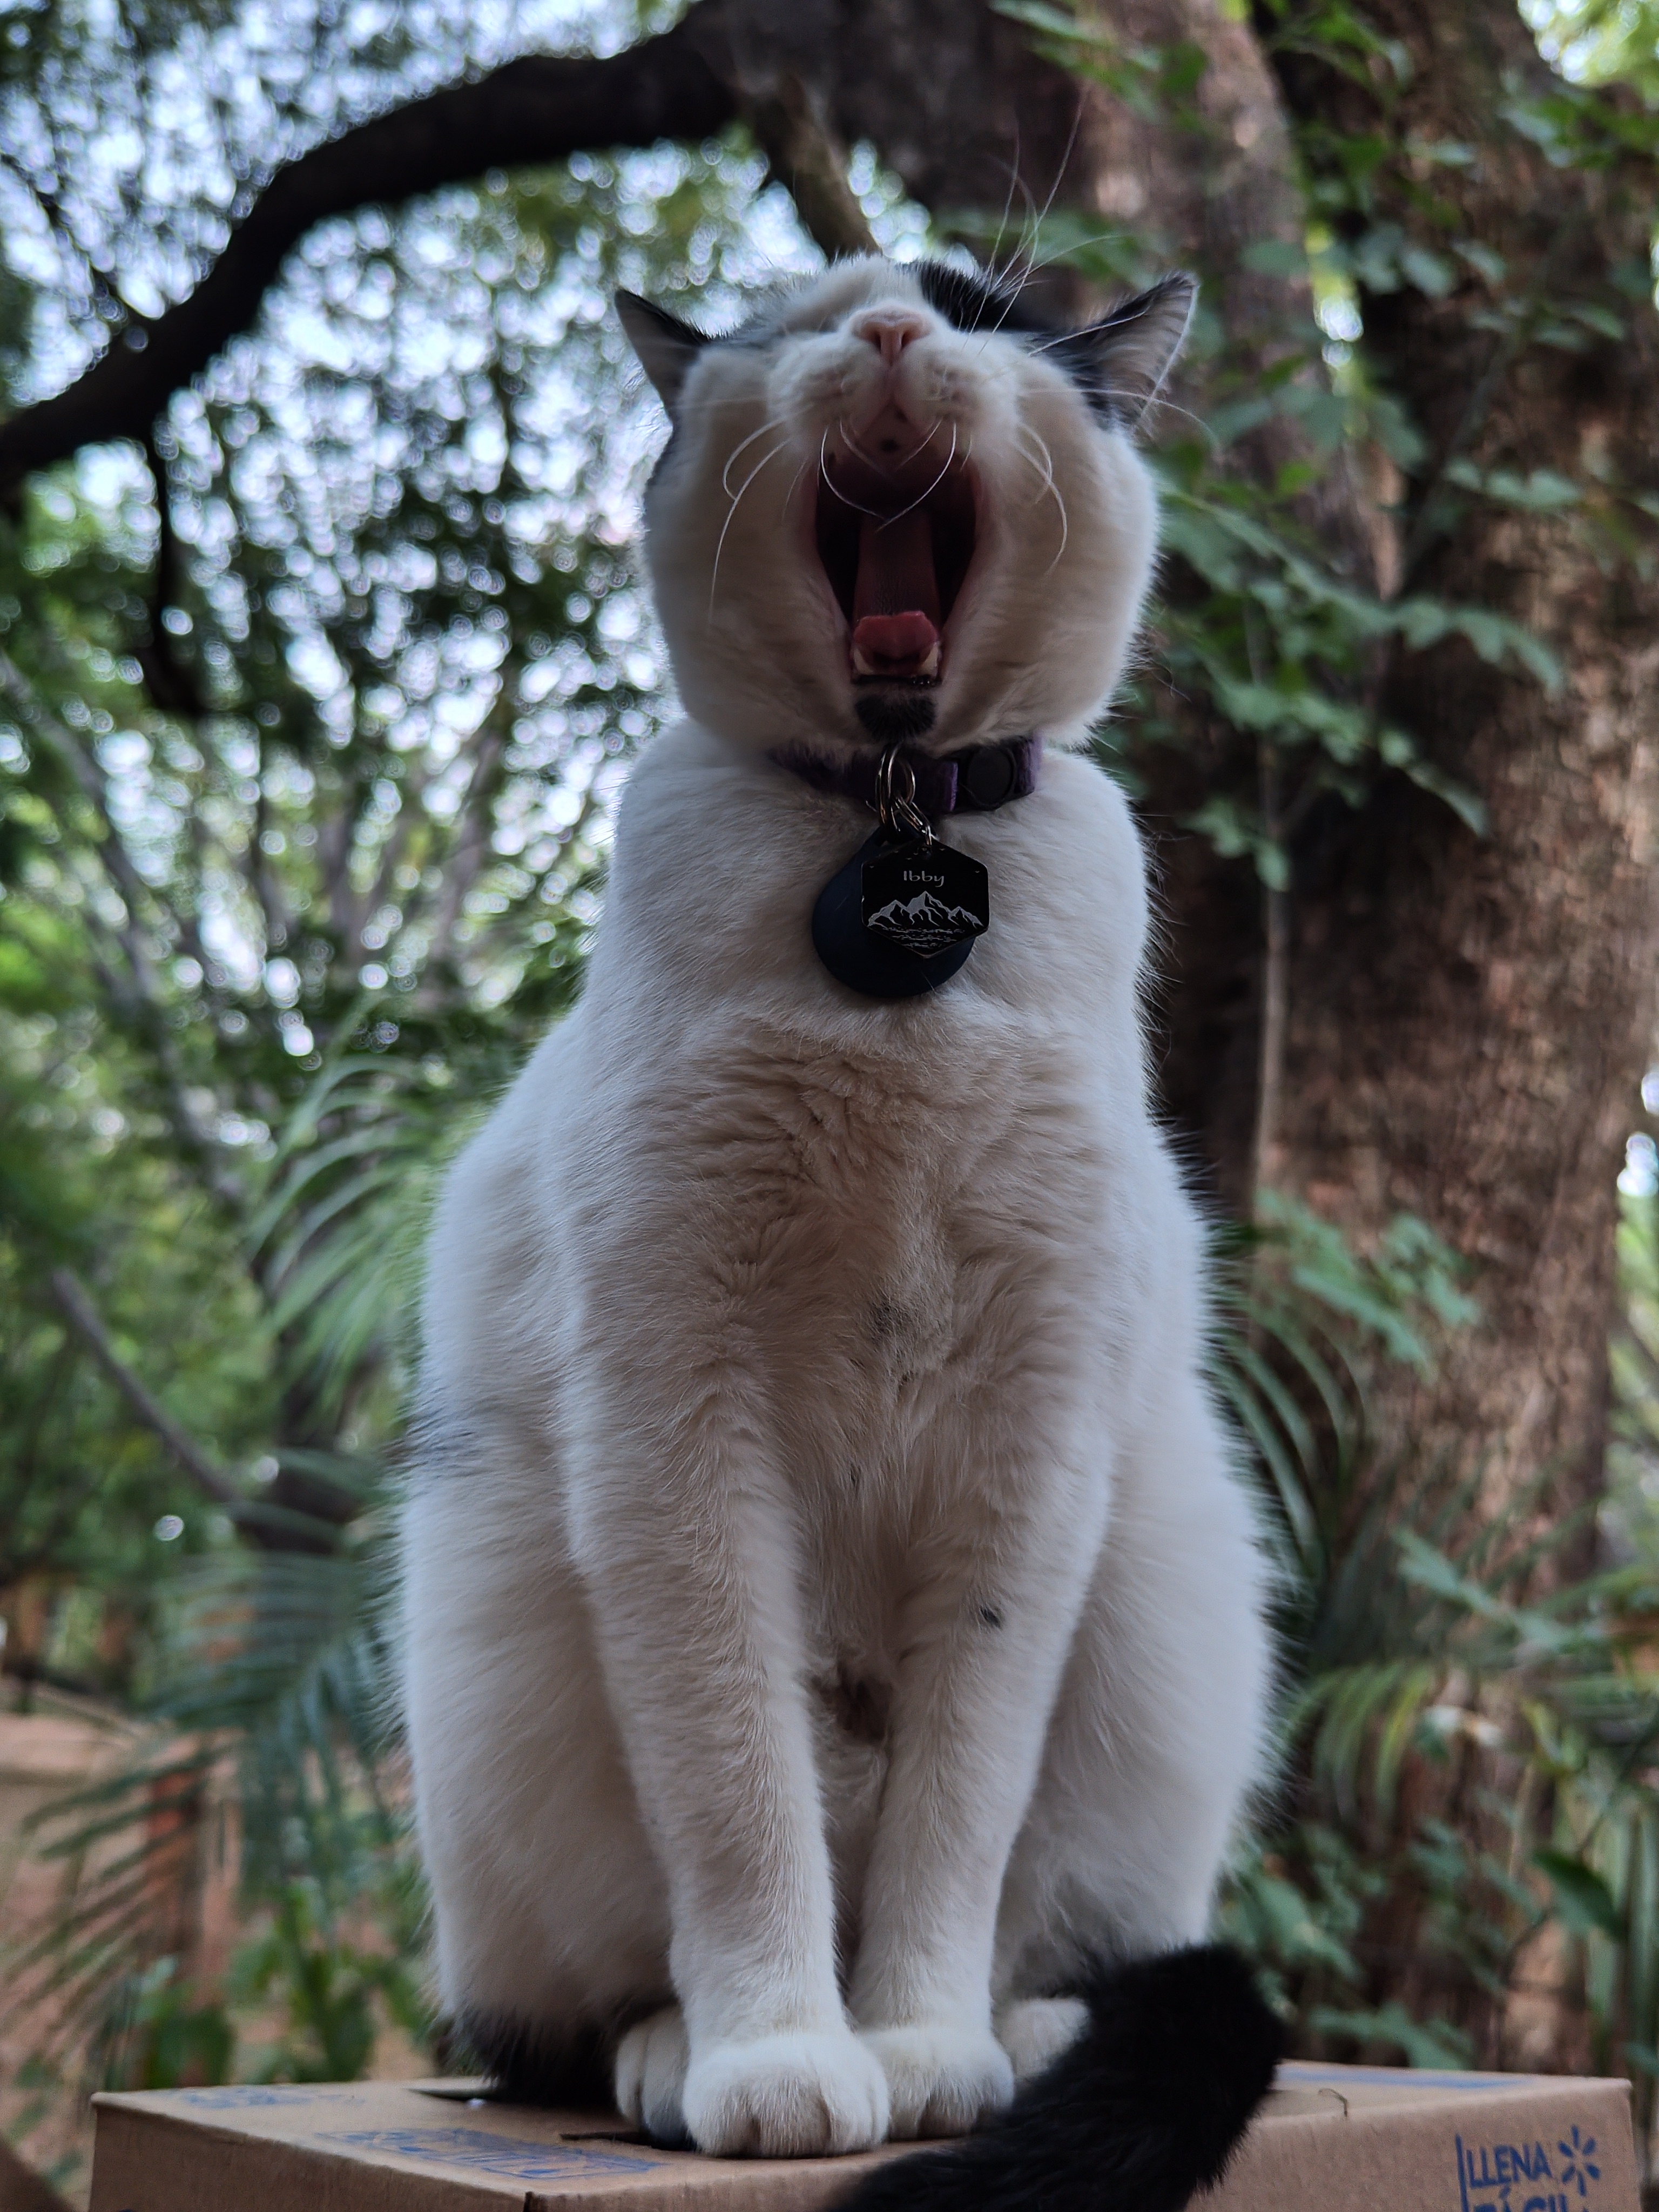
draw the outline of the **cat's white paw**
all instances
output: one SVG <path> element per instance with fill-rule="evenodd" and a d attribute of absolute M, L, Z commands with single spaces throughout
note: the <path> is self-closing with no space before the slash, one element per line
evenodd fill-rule
<path fill-rule="evenodd" d="M 685 2079 L 683 2106 L 689 2132 L 700 2149 L 709 2154 L 781 2157 L 833 2154 L 866 2149 L 886 2139 L 889 2096 L 880 2064 L 849 2030 L 716 2044 L 694 2056 Z"/>
<path fill-rule="evenodd" d="M 951 2024 L 922 2024 L 866 2032 L 862 2041 L 879 2061 L 886 2080 L 890 2106 L 889 2135 L 894 2140 L 965 2134 L 982 2118 L 1003 2110 L 1012 2099 L 1015 2075 L 1003 2046 L 988 2033 L 965 2030 Z"/>
<path fill-rule="evenodd" d="M 618 2110 L 654 2140 L 669 2145 L 687 2141 L 684 2094 L 689 2059 L 689 2042 L 681 2009 L 677 2004 L 658 2011 L 624 2033 L 617 2047 L 615 2072 L 615 2093 Z"/>
<path fill-rule="evenodd" d="M 1011 2060 L 1015 2083 L 1022 2085 L 1042 2073 L 1076 2042 L 1088 2028 L 1090 2015 L 1086 2002 L 1077 1997 L 1029 1998 L 1011 2002 L 999 2012 L 996 2020 L 997 2038 Z"/>

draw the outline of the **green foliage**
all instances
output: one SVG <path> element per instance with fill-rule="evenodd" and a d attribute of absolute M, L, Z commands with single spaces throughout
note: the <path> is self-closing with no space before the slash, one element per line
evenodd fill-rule
<path fill-rule="evenodd" d="M 283 1884 L 258 1917 L 252 1932 L 237 1948 L 222 1989 L 205 1991 L 186 1981 L 173 1957 L 161 1955 L 134 1967 L 106 1995 L 94 2024 L 94 2076 L 108 2087 L 144 2090 L 215 2084 L 234 2079 L 263 2081 L 337 2081 L 364 2078 L 388 2021 L 419 2045 L 429 2035 L 431 2024 L 421 1988 L 418 1947 L 407 1911 L 407 1870 L 398 1869 L 392 1889 L 383 1895 L 367 1888 L 354 1899 L 353 1919 L 368 1940 L 353 1940 L 316 1884 L 300 1878 Z"/>
<path fill-rule="evenodd" d="M 1255 869 L 1270 891 L 1288 888 L 1295 837 L 1323 800 L 1361 808 L 1389 776 L 1406 776 L 1483 833 L 1485 803 L 1446 763 L 1441 732 L 1406 726 L 1382 701 L 1382 671 L 1460 638 L 1494 673 L 1556 688 L 1561 670 L 1548 641 L 1490 608 L 1450 602 L 1423 587 L 1425 560 L 1476 505 L 1559 515 L 1609 562 L 1652 560 L 1650 501 L 1590 456 L 1582 481 L 1479 459 L 1492 378 L 1482 380 L 1447 454 L 1431 470 L 1427 441 L 1367 356 L 1364 316 L 1370 301 L 1407 289 L 1442 301 L 1457 289 L 1471 327 L 1490 334 L 1505 368 L 1536 347 L 1577 351 L 1621 335 L 1653 288 L 1645 267 L 1621 272 L 1602 297 L 1566 281 L 1553 257 L 1522 270 L 1468 228 L 1436 177 L 1477 160 L 1473 144 L 1404 143 L 1389 117 L 1410 61 L 1350 0 L 1268 0 L 1255 23 L 1270 53 L 1334 70 L 1363 91 L 1375 119 L 1366 129 L 1293 120 L 1307 209 L 1302 240 L 1263 239 L 1243 257 L 1254 270 L 1287 280 L 1282 315 L 1254 332 L 1242 370 L 1214 313 L 1200 305 L 1187 379 L 1203 393 L 1203 421 L 1166 408 L 1158 438 L 1170 573 L 1154 620 L 1155 653 L 1098 736 L 1099 754 L 1134 788 L 1155 774 L 1157 750 L 1174 747 L 1201 760 L 1205 796 L 1181 823 Z M 1620 73 L 1655 85 L 1652 10 L 1595 6 L 1538 12 L 1532 20 L 1566 73 L 1552 95 L 1513 94 L 1495 129 L 1514 131 L 1581 167 L 1659 149 L 1659 121 L 1607 100 L 1591 83 Z M 1193 47 L 1136 48 L 1097 21 L 1041 0 L 998 0 L 1052 58 L 1204 152 L 1211 126 L 1198 97 L 1205 57 Z M 1062 262 L 1109 290 L 1145 282 L 1170 253 L 1155 226 L 1098 235 L 1074 212 L 1049 213 L 1023 245 L 1036 262 Z M 1395 483 L 1378 501 L 1379 534 L 1393 541 L 1373 580 L 1357 545 L 1334 557 L 1312 511 L 1322 477 L 1342 475 Z M 1263 472 L 1277 428 L 1291 433 L 1304 458 Z M 983 216 L 952 220 L 983 251 L 998 234 Z M 1200 269 L 1223 285 L 1233 271 Z"/>
<path fill-rule="evenodd" d="M 1571 82 L 1590 86 L 1619 82 L 1636 88 L 1649 109 L 1659 109 L 1659 9 L 1649 0 L 1578 0 L 1578 4 L 1559 5 L 1555 0 L 1528 0 L 1522 11 L 1538 37 L 1541 49 Z"/>
<path fill-rule="evenodd" d="M 1420 1219 L 1402 1214 L 1390 1223 L 1370 1255 L 1357 1255 L 1343 1234 L 1298 1200 L 1270 1190 L 1261 1194 L 1255 1223 L 1234 1231 L 1223 1249 L 1216 1379 L 1273 1488 L 1274 1508 L 1268 1526 L 1287 1593 L 1315 1589 L 1334 1570 L 1337 1548 L 1353 1536 L 1343 1516 L 1364 1448 L 1364 1378 L 1370 1364 L 1380 1356 L 1429 1372 L 1437 1335 L 1478 1319 L 1479 1308 L 1463 1287 L 1468 1269 Z"/>
<path fill-rule="evenodd" d="M 148 2090 L 221 2083 L 231 2079 L 237 2033 L 222 2002 L 204 1998 L 179 1976 L 177 1960 L 164 1955 L 155 1960 L 133 1976 L 120 2011 L 113 2013 L 108 2023 L 112 2049 L 120 2049 L 122 2063 L 117 2078 L 123 2087 Z"/>
<path fill-rule="evenodd" d="M 258 1998 L 282 2002 L 289 2019 L 287 2034 L 258 2061 L 268 2078 L 322 2079 L 355 2051 L 352 2073 L 363 2070 L 382 2014 L 419 2040 L 429 2028 L 419 1996 L 420 1890 L 406 1832 L 386 1639 L 387 1598 L 378 1492 L 371 1486 L 343 1544 L 305 1551 L 228 1550 L 185 1575 L 166 1608 L 145 1749 L 112 1778 L 57 1802 L 41 1819 L 36 1848 L 61 1863 L 70 1884 L 64 1915 L 20 1964 L 32 1987 L 51 1993 L 70 2042 L 82 2041 L 105 2082 L 132 2081 L 178 2043 L 206 2002 L 160 1968 L 154 1955 L 156 1879 L 165 1885 L 180 1830 L 198 1853 L 230 1848 L 225 1808 L 234 1806 L 242 1896 L 263 1929 L 236 1965 L 230 1996 L 245 2008 Z"/>
<path fill-rule="evenodd" d="M 248 2069 L 247 2078 L 264 2081 L 330 2081 L 361 2079 L 368 2072 L 384 2011 L 414 2039 L 423 2039 L 429 2028 L 415 1945 L 401 1912 L 386 1911 L 386 1933 L 406 1937 L 399 1953 L 353 1943 L 337 1931 L 317 1886 L 300 1879 L 286 1885 L 276 1898 L 267 1925 L 238 1954 L 232 1978 L 233 1997 L 243 2003 L 277 1998 L 284 2013 L 284 2033 Z M 364 1899 L 364 1919 L 374 1899 Z"/>
<path fill-rule="evenodd" d="M 1638 1188 L 1622 1194 L 1618 1248 L 1622 1322 L 1611 1345 L 1611 1439 L 1608 1455 L 1609 1493 L 1603 1516 L 1609 1537 L 1626 1555 L 1659 1556 L 1659 1203 L 1652 1188 Z"/>
<path fill-rule="evenodd" d="M 120 1358 L 247 1500 L 235 1516 L 282 1541 L 283 1514 L 354 1516 L 361 1462 L 374 1463 L 399 1421 L 412 1275 L 424 1211 L 441 1163 L 575 989 L 603 878 L 610 805 L 626 756 L 654 724 L 664 665 L 627 552 L 630 496 L 660 429 L 604 309 L 618 281 L 727 313 L 765 249 L 805 252 L 752 155 L 734 142 L 612 162 L 598 159 L 323 228 L 300 249 L 258 332 L 179 401 L 161 434 L 171 535 L 161 532 L 149 475 L 132 453 L 96 453 L 40 482 L 0 530 L 0 1281 L 9 1389 L 0 1404 L 1 1594 L 18 1660 L 83 1686 L 141 1688 L 155 1646 L 155 1587 L 179 1559 L 229 1538 L 73 1328 L 51 1285 L 54 1268 L 81 1274 Z M 109 1619 L 75 1632 L 97 1664 L 68 1667 L 66 1607 L 89 1588 Z M 168 1516 L 185 1523 L 176 1553 L 149 1533 Z M 73 64 L 53 46 L 40 82 Z"/>
<path fill-rule="evenodd" d="M 1220 1352 L 1223 1384 L 1258 1449 L 1286 1668 L 1279 1794 L 1234 1865 L 1219 1915 L 1224 1929 L 1259 1962 L 1307 2051 L 1387 2056 L 1413 2064 L 1527 2063 L 1526 2051 L 1500 2039 L 1508 2010 L 1545 1959 L 1567 2008 L 1582 1986 L 1583 2035 L 1595 2066 L 1647 2078 L 1659 2015 L 1659 1679 L 1653 1656 L 1659 1550 L 1586 1574 L 1584 1517 L 1552 1515 L 1547 1478 L 1496 1512 L 1482 1498 L 1483 1470 L 1459 1477 L 1410 1460 L 1379 1464 L 1364 1435 L 1364 1375 L 1378 1358 L 1425 1369 L 1476 1313 L 1456 1261 L 1420 1224 L 1402 1218 L 1366 1258 L 1302 1208 L 1275 1202 L 1242 1251 Z M 1418 1930 L 1411 2003 L 1392 1994 L 1388 1928 L 1406 1910 Z"/>
<path fill-rule="evenodd" d="M 289 2079 L 360 2071 L 387 2023 L 420 2040 L 419 1919 L 386 1661 L 387 1468 L 404 1416 L 420 1241 L 441 1167 L 579 988 L 622 773 L 660 714 L 665 666 L 629 552 L 636 490 L 663 431 L 607 312 L 619 283 L 722 318 L 769 264 L 814 258 L 760 161 L 737 138 L 614 161 L 596 157 L 323 227 L 298 248 L 255 330 L 175 403 L 156 435 L 167 528 L 143 455 L 95 452 L 37 482 L 0 526 L 0 1590 L 12 1672 L 120 1698 L 145 1721 L 142 1754 L 126 1771 L 56 1808 L 40 1838 L 71 1883 L 64 1921 L 17 1971 L 52 1996 L 95 2079 L 148 2083 L 251 2068 Z M 0 179 L 18 206 L 13 397 L 64 374 L 125 309 L 155 305 L 155 239 L 213 228 L 217 179 L 198 159 L 131 178 L 118 237 L 72 144 L 82 126 L 222 138 L 232 169 L 246 106 L 200 107 L 184 63 L 245 89 L 270 66 L 265 121 L 310 134 L 329 118 L 290 111 L 298 26 L 287 19 L 251 54 L 237 26 L 188 9 L 135 19 L 136 75 L 114 70 L 104 19 L 8 51 L 16 163 Z M 227 1990 L 194 1987 L 156 1911 L 178 1832 L 236 1855 L 254 1937 Z M 419 75 L 491 58 L 471 14 L 436 4 L 398 19 L 348 88 L 360 107 L 403 95 Z M 183 1427 L 232 1500 L 207 1501 L 54 1292 L 58 1269 L 81 1280 L 125 1376 Z M 326 10 L 310 28 L 310 66 L 344 30 Z M 79 248 L 97 234 L 120 268 L 100 272 Z"/>

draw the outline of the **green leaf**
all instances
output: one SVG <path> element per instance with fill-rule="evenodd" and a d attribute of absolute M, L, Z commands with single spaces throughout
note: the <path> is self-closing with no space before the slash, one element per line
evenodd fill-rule
<path fill-rule="evenodd" d="M 1400 247 L 1399 260 L 1403 273 L 1416 288 L 1434 299 L 1443 298 L 1453 289 L 1457 281 L 1455 269 L 1445 257 L 1414 241 L 1407 241 Z"/>
<path fill-rule="evenodd" d="M 1602 1875 L 1581 1860 L 1555 1850 L 1540 1849 L 1533 1853 L 1531 1863 L 1547 1876 L 1551 1885 L 1560 1918 L 1577 1934 L 1599 1933 L 1618 1942 L 1625 1933 L 1623 1916 Z"/>
<path fill-rule="evenodd" d="M 1055 38 L 1068 40 L 1088 45 L 1101 44 L 1101 33 L 1097 27 L 1079 21 L 1072 13 L 1045 0 L 993 0 L 994 12 Z"/>
<path fill-rule="evenodd" d="M 1490 827 L 1490 817 L 1484 801 L 1475 793 L 1414 753 L 1400 763 L 1411 780 L 1448 805 L 1475 836 L 1485 838 Z"/>

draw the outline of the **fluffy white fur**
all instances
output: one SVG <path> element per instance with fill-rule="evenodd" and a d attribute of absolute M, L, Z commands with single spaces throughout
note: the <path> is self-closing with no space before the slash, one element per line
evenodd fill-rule
<path fill-rule="evenodd" d="M 970 2127 L 1078 2033 L 1082 2008 L 1060 1993 L 1085 1959 L 1148 1952 L 1200 1936 L 1228 1827 L 1261 1753 L 1267 1662 L 1249 1520 L 1205 1384 L 1201 1227 L 1150 1110 L 1138 1001 L 1148 916 L 1143 855 L 1122 796 L 1076 749 L 1121 675 L 1155 551 L 1155 495 L 1134 447 L 1030 336 L 952 328 L 905 270 L 871 259 L 837 265 L 742 342 L 683 352 L 635 321 L 678 427 L 647 504 L 654 586 L 688 716 L 642 757 L 623 801 L 606 908 L 586 989 L 452 1172 L 433 1234 L 426 1306 L 425 1453 L 404 1522 L 405 1694 L 443 2002 L 461 2015 L 563 2040 L 617 2033 L 617 2100 L 637 2120 L 718 2153 L 811 2154 Z M 1035 796 L 940 828 L 990 869 L 994 920 L 965 969 L 933 998 L 887 1004 L 854 997 L 817 964 L 808 933 L 816 893 L 867 834 L 868 817 L 772 765 L 768 748 L 870 749 L 848 675 L 847 625 L 812 550 L 811 504 L 822 460 L 882 410 L 951 429 L 974 473 L 979 520 L 975 564 L 949 623 L 930 751 L 1038 730 L 1049 749 Z M 920 323 L 893 361 L 869 337 L 872 310 Z"/>

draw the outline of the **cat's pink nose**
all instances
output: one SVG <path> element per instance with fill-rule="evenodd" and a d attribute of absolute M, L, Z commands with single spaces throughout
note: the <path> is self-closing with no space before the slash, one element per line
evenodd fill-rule
<path fill-rule="evenodd" d="M 927 333 L 927 325 L 920 316 L 902 309 L 888 308 L 870 311 L 859 316 L 852 325 L 853 335 L 878 348 L 884 363 L 890 367 L 899 357 L 905 347 Z"/>

